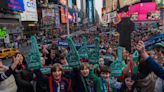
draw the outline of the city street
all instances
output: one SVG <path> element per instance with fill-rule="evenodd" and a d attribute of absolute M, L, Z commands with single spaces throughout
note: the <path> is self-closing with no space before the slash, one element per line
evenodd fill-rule
<path fill-rule="evenodd" d="M 29 52 L 31 48 L 30 46 L 21 46 L 19 50 L 19 51 L 25 55 L 25 58 Z M 8 58 L 4 60 L 2 60 L 4 65 L 9 66 L 11 63 L 11 59 L 13 58 Z"/>

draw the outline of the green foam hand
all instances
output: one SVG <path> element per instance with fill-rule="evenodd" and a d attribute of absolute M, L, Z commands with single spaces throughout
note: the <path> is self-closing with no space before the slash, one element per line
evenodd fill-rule
<path fill-rule="evenodd" d="M 42 67 L 42 63 L 41 62 L 39 49 L 37 43 L 36 37 L 34 36 L 31 37 L 32 48 L 30 52 L 27 57 L 27 62 L 29 70 L 30 69 L 40 69 Z"/>
<path fill-rule="evenodd" d="M 80 64 L 80 57 L 77 50 L 76 49 L 76 48 L 72 39 L 70 38 L 72 37 L 67 37 L 67 41 L 70 48 L 70 50 L 66 58 L 69 64 L 69 66 L 74 67 L 78 67 Z"/>
<path fill-rule="evenodd" d="M 138 72 L 138 64 L 137 64 L 139 60 L 139 55 L 138 51 L 135 51 L 132 56 L 132 72 L 134 76 L 135 80 L 136 79 Z"/>
<path fill-rule="evenodd" d="M 100 41 L 99 37 L 97 37 L 96 36 L 95 41 L 96 48 L 89 52 L 88 57 L 89 57 L 88 60 L 89 58 L 89 63 L 92 64 L 98 64 L 100 55 L 99 51 L 99 47 Z"/>
<path fill-rule="evenodd" d="M 118 60 L 118 61 L 122 62 L 122 47 L 117 47 Z"/>
<path fill-rule="evenodd" d="M 117 52 L 118 56 L 116 60 L 114 61 L 113 62 L 110 66 L 111 74 L 112 77 L 118 76 L 122 76 L 122 70 L 124 66 L 122 60 L 122 47 L 117 47 Z"/>
<path fill-rule="evenodd" d="M 115 61 L 113 61 L 113 62 L 110 66 L 111 73 L 111 77 L 122 76 L 122 63 L 117 60 Z"/>
<path fill-rule="evenodd" d="M 88 59 L 88 52 L 89 54 L 87 47 L 87 41 L 86 37 L 83 37 L 83 41 L 82 46 L 78 51 L 78 52 L 80 56 L 80 58 L 84 58 Z"/>

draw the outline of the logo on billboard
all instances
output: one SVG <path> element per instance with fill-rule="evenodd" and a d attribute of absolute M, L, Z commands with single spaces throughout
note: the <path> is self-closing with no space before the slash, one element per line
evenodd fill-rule
<path fill-rule="evenodd" d="M 34 0 L 31 0 L 26 2 L 27 7 L 32 8 L 36 8 L 36 4 Z"/>

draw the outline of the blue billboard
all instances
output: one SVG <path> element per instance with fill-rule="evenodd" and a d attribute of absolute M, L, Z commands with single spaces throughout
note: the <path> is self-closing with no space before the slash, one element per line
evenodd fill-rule
<path fill-rule="evenodd" d="M 10 9 L 16 11 L 24 11 L 24 5 L 23 0 L 1 0 L 0 3 L 0 8 L 6 9 Z"/>
<path fill-rule="evenodd" d="M 7 5 L 9 9 L 16 11 L 24 11 L 25 9 L 24 8 L 24 4 L 23 0 L 5 0 L 7 1 Z"/>

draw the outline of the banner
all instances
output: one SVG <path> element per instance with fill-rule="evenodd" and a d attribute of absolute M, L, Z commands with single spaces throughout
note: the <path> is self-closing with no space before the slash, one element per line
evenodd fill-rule
<path fill-rule="evenodd" d="M 37 10 L 36 0 L 24 0 L 24 4 L 25 10 L 22 14 L 21 12 L 21 21 L 38 21 L 38 17 Z"/>
<path fill-rule="evenodd" d="M 59 41 L 58 44 L 58 46 L 61 46 L 68 47 L 68 43 L 64 41 Z M 96 47 L 95 44 L 91 44 L 93 45 L 86 45 L 87 48 L 95 48 Z M 74 44 L 76 48 L 80 48 L 82 45 L 83 44 Z"/>
<path fill-rule="evenodd" d="M 68 62 L 71 67 L 76 67 L 80 65 L 80 57 L 75 47 L 73 40 L 72 41 L 71 37 L 67 37 L 67 41 L 70 48 L 70 50 L 66 58 Z"/>
<path fill-rule="evenodd" d="M 93 24 L 94 20 L 94 11 L 93 0 L 88 0 L 88 24 Z"/>
<path fill-rule="evenodd" d="M 161 34 L 157 35 L 151 38 L 144 42 L 145 46 L 146 49 L 149 50 L 151 49 L 151 46 L 157 43 L 164 41 L 164 34 Z"/>
<path fill-rule="evenodd" d="M 40 69 L 42 66 L 40 55 L 39 49 L 38 46 L 37 41 L 35 36 L 32 36 L 31 38 L 32 48 L 30 52 L 27 57 L 27 63 L 28 69 Z"/>

